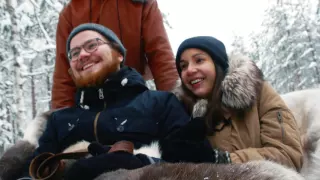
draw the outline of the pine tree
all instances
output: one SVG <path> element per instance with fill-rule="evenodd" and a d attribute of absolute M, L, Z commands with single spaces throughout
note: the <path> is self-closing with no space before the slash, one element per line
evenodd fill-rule
<path fill-rule="evenodd" d="M 276 4 L 267 9 L 265 18 L 262 24 L 262 31 L 251 35 L 251 42 L 249 50 L 249 56 L 253 57 L 253 59 L 259 59 L 258 64 L 263 71 L 267 80 L 269 80 L 278 92 L 283 93 L 308 88 L 315 87 L 320 84 L 319 67 L 319 26 L 317 26 L 319 21 L 319 0 L 317 0 L 317 10 L 313 9 L 315 2 L 313 1 L 304 1 L 300 0 L 294 1 L 277 0 Z"/>

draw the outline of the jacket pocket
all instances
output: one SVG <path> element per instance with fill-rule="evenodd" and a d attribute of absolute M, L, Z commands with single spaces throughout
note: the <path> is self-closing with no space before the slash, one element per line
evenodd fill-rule
<path fill-rule="evenodd" d="M 64 122 L 60 124 L 57 130 L 57 134 L 58 140 L 61 144 L 62 143 L 68 139 L 73 132 L 74 132 L 78 125 L 79 118 L 75 118 L 77 119 L 68 122 Z"/>
<path fill-rule="evenodd" d="M 154 134 L 158 131 L 158 125 L 155 118 L 148 113 L 141 109 L 131 108 L 121 108 L 123 109 L 118 109 L 112 112 L 111 114 L 114 120 L 114 123 L 116 132 L 125 133 Z"/>

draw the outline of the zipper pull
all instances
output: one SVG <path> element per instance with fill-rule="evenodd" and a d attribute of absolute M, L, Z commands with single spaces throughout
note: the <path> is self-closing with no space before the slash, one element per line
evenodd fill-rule
<path fill-rule="evenodd" d="M 103 89 L 101 87 L 98 91 L 99 93 L 99 99 L 104 99 Z"/>
<path fill-rule="evenodd" d="M 282 116 L 280 111 L 278 111 L 277 114 L 277 116 L 279 123 L 282 123 Z"/>

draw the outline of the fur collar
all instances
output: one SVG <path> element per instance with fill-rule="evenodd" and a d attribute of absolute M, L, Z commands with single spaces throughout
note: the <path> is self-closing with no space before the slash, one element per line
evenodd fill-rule
<path fill-rule="evenodd" d="M 48 119 L 49 119 L 53 112 L 61 110 L 67 108 L 65 107 L 63 108 L 61 108 L 53 110 L 49 110 L 41 113 L 37 115 L 34 119 L 29 122 L 25 128 L 24 133 L 24 135 L 22 139 L 23 141 L 27 141 L 28 142 L 36 147 L 38 147 L 39 144 L 38 143 L 39 138 L 41 137 L 44 132 L 46 128 Z"/>
<path fill-rule="evenodd" d="M 42 135 L 46 128 L 47 122 L 47 121 L 51 115 L 54 110 L 50 110 L 39 114 L 30 122 L 28 124 L 25 129 L 23 138 L 22 140 L 26 141 L 35 146 L 36 147 L 38 147 L 38 141 L 39 139 Z"/>
<path fill-rule="evenodd" d="M 247 57 L 243 55 L 239 54 L 233 54 L 229 56 L 229 68 L 225 77 L 221 85 L 222 93 L 222 104 L 226 107 L 233 110 L 239 111 L 243 111 L 247 109 L 252 107 L 259 96 L 264 79 L 261 71 L 254 62 Z M 191 111 L 192 109 L 192 114 L 196 117 L 203 116 L 206 111 L 207 100 L 194 100 L 185 93 L 181 85 L 181 83 L 179 80 L 176 87 L 173 92 L 182 102 L 186 103 L 187 108 Z"/>

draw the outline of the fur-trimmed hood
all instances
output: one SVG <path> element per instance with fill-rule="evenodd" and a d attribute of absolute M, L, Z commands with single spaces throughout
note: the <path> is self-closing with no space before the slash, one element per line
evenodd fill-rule
<path fill-rule="evenodd" d="M 229 56 L 229 68 L 225 77 L 221 84 L 222 96 L 221 100 L 223 105 L 228 108 L 239 111 L 243 111 L 249 108 L 251 108 L 259 96 L 262 85 L 264 80 L 262 71 L 258 68 L 256 64 L 246 56 L 239 54 L 233 54 Z M 189 107 L 192 107 L 193 115 L 196 116 L 202 116 L 206 111 L 207 100 L 197 100 L 195 101 L 185 93 L 184 89 L 182 88 L 181 81 L 178 81 L 176 87 L 173 91 L 174 94 Z"/>

